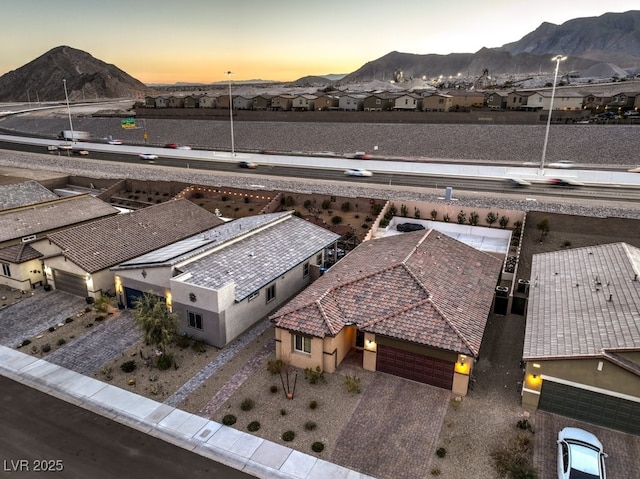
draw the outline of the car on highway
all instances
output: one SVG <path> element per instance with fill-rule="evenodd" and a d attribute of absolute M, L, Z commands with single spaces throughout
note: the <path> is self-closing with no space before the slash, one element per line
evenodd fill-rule
<path fill-rule="evenodd" d="M 561 168 L 559 169 L 573 168 L 575 165 L 573 161 L 567 160 L 561 160 L 559 161 L 550 163 L 548 166 L 550 168 Z"/>
<path fill-rule="evenodd" d="M 73 154 L 81 156 L 85 156 L 89 155 L 89 151 L 82 149 L 73 149 L 72 152 Z"/>
<path fill-rule="evenodd" d="M 158 155 L 149 153 L 143 153 L 139 155 L 139 158 L 143 160 L 154 160 L 158 159 Z"/>
<path fill-rule="evenodd" d="M 504 181 L 509 187 L 516 188 L 525 188 L 532 185 L 531 184 L 530 182 L 521 178 L 508 178 Z"/>
<path fill-rule="evenodd" d="M 247 161 L 240 161 L 237 165 L 241 168 L 253 169 L 257 168 L 258 165 L 256 163 Z"/>
<path fill-rule="evenodd" d="M 579 428 L 571 427 L 565 427 L 559 432 L 557 442 L 557 465 L 558 479 L 606 479 L 605 458 L 609 456 L 604 452 L 602 444 L 594 434 Z"/>
<path fill-rule="evenodd" d="M 371 177 L 373 174 L 369 171 L 365 169 L 359 168 L 351 168 L 344 171 L 344 174 L 348 176 L 361 177 Z"/>
<path fill-rule="evenodd" d="M 409 232 L 413 231 L 424 230 L 425 226 L 421 224 L 415 223 L 401 223 L 396 226 L 396 230 L 400 232 Z"/>
<path fill-rule="evenodd" d="M 175 149 L 179 148 L 178 147 L 178 144 L 174 143 L 168 143 L 164 145 L 164 148 Z"/>
<path fill-rule="evenodd" d="M 183 145 L 179 146 L 178 145 L 177 149 L 184 150 L 189 150 L 193 149 L 189 146 Z"/>
<path fill-rule="evenodd" d="M 122 145 L 123 143 L 123 141 L 118 139 L 110 139 L 112 140 L 108 140 L 108 144 L 113 145 Z"/>
<path fill-rule="evenodd" d="M 354 158 L 357 159 L 362 159 L 366 160 L 371 159 L 370 155 L 369 155 L 364 152 L 359 151 L 354 154 Z"/>
<path fill-rule="evenodd" d="M 639 167 L 633 168 L 628 170 L 628 172 L 635 173 L 640 173 L 640 165 Z"/>
<path fill-rule="evenodd" d="M 556 178 L 552 178 L 548 180 L 547 179 L 547 183 L 552 186 L 559 187 L 567 187 L 567 188 L 583 186 L 582 183 L 579 182 L 575 180 L 570 179 Z"/>

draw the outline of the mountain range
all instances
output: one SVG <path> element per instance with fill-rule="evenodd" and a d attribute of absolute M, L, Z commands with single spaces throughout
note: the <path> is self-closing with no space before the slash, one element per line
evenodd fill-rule
<path fill-rule="evenodd" d="M 635 77 L 640 73 L 640 11 L 629 11 L 622 13 L 607 13 L 597 17 L 576 18 L 559 25 L 546 22 L 519 40 L 496 48 L 484 48 L 474 53 L 454 53 L 445 55 L 392 52 L 365 64 L 357 70 L 341 78 L 337 75 L 303 77 L 289 84 L 293 86 L 316 88 L 336 87 L 365 82 L 387 83 L 407 79 L 448 77 L 461 75 L 468 79 L 486 75 L 510 77 L 542 74 L 552 72 L 555 66 L 550 57 L 558 54 L 567 55 L 568 59 L 563 64 L 563 71 L 582 77 L 618 78 Z M 158 94 L 159 86 L 145 85 L 114 65 L 105 63 L 86 52 L 66 46 L 59 46 L 17 69 L 0 76 L 0 101 L 57 101 L 65 98 L 61 86 L 65 80 L 69 98 L 73 100 L 100 98 L 136 98 L 149 94 Z M 192 84 L 178 84 L 169 90 L 192 89 Z"/>

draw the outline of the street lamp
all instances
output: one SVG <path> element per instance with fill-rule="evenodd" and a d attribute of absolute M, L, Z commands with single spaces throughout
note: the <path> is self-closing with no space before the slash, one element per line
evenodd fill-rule
<path fill-rule="evenodd" d="M 551 120 L 551 116 L 552 112 L 555 94 L 556 85 L 560 62 L 566 60 L 567 56 L 557 55 L 550 60 L 557 62 L 555 70 L 554 81 L 552 87 L 552 93 L 550 101 L 549 110 L 547 120 L 545 135 L 542 154 L 540 173 L 544 176 L 544 169 L 549 132 Z"/>
<path fill-rule="evenodd" d="M 231 77 L 234 73 L 230 71 L 224 72 L 228 77 L 228 85 L 229 103 L 230 119 L 231 141 L 231 147 L 232 157 L 235 157 L 234 133 L 233 128 L 233 105 L 231 91 Z"/>
<path fill-rule="evenodd" d="M 71 139 L 72 143 L 76 142 L 75 141 L 71 115 L 70 110 L 69 100 L 68 96 L 66 83 L 66 79 L 63 79 L 63 83 L 64 87 L 66 101 L 68 113 L 69 123 L 70 123 Z M 64 133 L 63 136 L 64 138 Z"/>

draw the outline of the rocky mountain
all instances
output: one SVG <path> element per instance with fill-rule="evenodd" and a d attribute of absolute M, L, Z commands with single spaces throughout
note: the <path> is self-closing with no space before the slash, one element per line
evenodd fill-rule
<path fill-rule="evenodd" d="M 69 100 L 88 100 L 98 98 L 134 98 L 155 91 L 113 65 L 106 63 L 93 57 L 89 53 L 66 46 L 59 46 L 49 51 L 32 61 L 17 69 L 0 76 L 0 101 L 65 101 L 65 96 L 63 79 L 65 79 Z"/>
<path fill-rule="evenodd" d="M 375 80 L 391 81 L 425 77 L 432 78 L 462 75 L 467 78 L 479 77 L 486 69 L 493 75 L 522 75 L 547 73 L 553 71 L 555 65 L 550 60 L 550 55 L 563 54 L 569 57 L 563 64 L 563 71 L 569 72 L 596 71 L 598 63 L 608 64 L 608 71 L 620 72 L 624 68 L 632 76 L 640 66 L 640 11 L 630 11 L 625 13 L 609 13 L 596 17 L 579 18 L 557 25 L 546 23 L 516 42 L 497 48 L 484 48 L 475 53 L 455 53 L 447 55 L 426 54 L 422 55 L 408 53 L 392 52 L 378 59 L 367 63 L 341 80 L 342 84 Z"/>

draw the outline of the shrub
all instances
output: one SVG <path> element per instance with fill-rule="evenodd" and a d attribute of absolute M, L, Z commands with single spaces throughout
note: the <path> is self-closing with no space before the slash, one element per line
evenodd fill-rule
<path fill-rule="evenodd" d="M 257 421 L 253 421 L 248 424 L 247 428 L 250 432 L 254 432 L 259 430 L 260 428 L 261 427 L 259 422 Z"/>
<path fill-rule="evenodd" d="M 487 223 L 489 226 L 490 228 L 498 219 L 498 218 L 496 214 L 492 212 L 489 212 L 486 217 L 485 219 Z"/>
<path fill-rule="evenodd" d="M 408 207 L 404 204 L 402 204 L 400 210 L 400 215 L 403 217 L 407 217 L 408 215 Z"/>
<path fill-rule="evenodd" d="M 354 394 L 358 394 L 361 392 L 361 388 L 360 384 L 361 380 L 359 377 L 355 376 L 346 375 L 344 383 L 346 387 L 348 392 Z"/>
<path fill-rule="evenodd" d="M 312 201 L 308 199 L 304 201 L 303 206 L 308 210 L 309 210 L 312 204 Z"/>
<path fill-rule="evenodd" d="M 249 411 L 254 408 L 255 404 L 254 400 L 250 398 L 247 398 L 242 401 L 240 408 L 244 411 Z"/>
<path fill-rule="evenodd" d="M 522 419 L 517 422 L 517 427 L 520 429 L 525 430 L 532 431 L 532 427 L 531 424 L 528 419 Z"/>
<path fill-rule="evenodd" d="M 430 473 L 434 476 L 440 476 L 441 474 L 441 470 L 439 468 L 435 467 L 431 469 Z"/>
<path fill-rule="evenodd" d="M 316 384 L 320 382 L 326 383 L 327 381 L 324 375 L 324 371 L 321 370 L 320 366 L 317 366 L 315 370 L 308 368 L 305 369 L 305 377 L 309 382 L 311 384 Z"/>
<path fill-rule="evenodd" d="M 351 209 L 350 201 L 349 203 L 348 201 L 341 204 L 341 210 L 344 212 L 349 212 Z"/>
<path fill-rule="evenodd" d="M 31 342 L 31 340 L 27 339 L 23 340 L 20 344 L 20 347 L 23 346 L 29 345 Z"/>
<path fill-rule="evenodd" d="M 53 332 L 55 331 L 55 327 L 53 326 L 49 327 L 48 330 L 49 332 Z"/>
<path fill-rule="evenodd" d="M 287 442 L 288 442 L 292 441 L 295 437 L 295 435 L 294 431 L 288 430 L 289 431 L 285 431 L 282 435 L 282 439 Z"/>
<path fill-rule="evenodd" d="M 73 318 L 69 317 L 65 319 L 65 323 L 68 323 L 66 324 L 73 322 L 74 320 Z"/>
<path fill-rule="evenodd" d="M 567 240 L 565 240 L 562 244 L 563 247 L 567 247 L 567 248 L 571 246 L 571 241 Z"/>
<path fill-rule="evenodd" d="M 328 199 L 326 199 L 322 201 L 321 205 L 322 209 L 329 210 L 327 209 L 331 208 L 331 201 Z"/>
<path fill-rule="evenodd" d="M 284 370 L 285 365 L 284 361 L 280 359 L 275 359 L 277 360 L 269 360 L 267 364 L 267 370 L 270 374 L 274 375 L 279 373 Z"/>
<path fill-rule="evenodd" d="M 174 363 L 173 355 L 170 353 L 163 353 L 162 355 L 158 357 L 157 361 L 157 365 L 158 369 L 162 370 L 166 370 L 170 368 Z"/>
<path fill-rule="evenodd" d="M 430 215 L 432 220 L 434 221 L 436 220 L 438 215 L 438 211 L 434 209 L 434 210 L 431 211 Z"/>
<path fill-rule="evenodd" d="M 511 478 L 526 479 L 535 479 L 537 475 L 535 468 L 531 465 L 532 449 L 531 433 L 524 432 L 516 434 L 515 438 L 508 438 L 504 446 L 498 448 L 492 451 L 490 455 L 493 460 L 496 470 L 501 477 L 507 476 Z"/>
<path fill-rule="evenodd" d="M 445 448 L 443 447 L 439 447 L 436 451 L 436 455 L 440 458 L 444 458 L 445 457 L 447 452 Z"/>
<path fill-rule="evenodd" d="M 443 217 L 443 221 L 447 223 L 451 222 L 450 221 L 450 217 L 449 214 L 445 214 Z"/>
<path fill-rule="evenodd" d="M 305 430 L 310 431 L 311 431 L 316 429 L 317 425 L 315 422 L 311 421 L 307 421 L 304 426 Z"/>
<path fill-rule="evenodd" d="M 309 404 L 309 408 L 313 410 L 317 409 L 318 405 L 318 402 L 315 400 L 311 400 Z"/>
<path fill-rule="evenodd" d="M 227 414 L 229 415 L 225 415 L 222 419 L 222 423 L 225 425 L 230 426 L 236 423 L 237 419 L 236 416 L 235 416 L 231 414 Z"/>
<path fill-rule="evenodd" d="M 290 207 L 294 205 L 295 203 L 295 202 L 292 196 L 290 195 L 285 198 L 285 206 Z"/>
<path fill-rule="evenodd" d="M 477 212 L 474 211 L 470 213 L 469 220 L 469 224 L 473 226 L 475 226 L 478 224 L 479 220 L 479 216 Z"/>
<path fill-rule="evenodd" d="M 57 342 L 57 346 L 61 346 L 65 344 L 66 344 L 66 340 L 63 338 L 59 338 Z"/>
<path fill-rule="evenodd" d="M 120 368 L 123 372 L 128 373 L 132 372 L 136 369 L 136 365 L 135 361 L 131 360 L 125 362 L 120 365 Z"/>
<path fill-rule="evenodd" d="M 390 221 L 386 218 L 382 218 L 380 221 L 379 226 L 382 228 L 386 228 L 388 226 L 389 222 Z"/>
<path fill-rule="evenodd" d="M 458 214 L 457 217 L 457 223 L 460 224 L 464 224 L 466 220 L 466 214 L 465 212 L 461 210 Z"/>
<path fill-rule="evenodd" d="M 104 320 L 106 318 L 103 316 L 96 316 L 95 319 L 96 322 L 100 322 Z"/>
<path fill-rule="evenodd" d="M 287 414 L 287 410 L 285 408 L 281 408 L 280 411 L 281 416 L 286 416 Z"/>
<path fill-rule="evenodd" d="M 274 394 L 278 392 L 278 387 L 275 385 L 271 385 L 270 388 L 270 392 Z"/>
<path fill-rule="evenodd" d="M 311 447 L 314 452 L 318 453 L 322 452 L 324 448 L 324 444 L 321 442 L 317 441 L 313 443 Z"/>
<path fill-rule="evenodd" d="M 41 351 L 44 353 L 49 352 L 51 349 L 51 345 L 48 343 L 41 345 Z"/>
<path fill-rule="evenodd" d="M 88 307 L 85 307 L 85 313 L 88 313 L 92 311 L 92 308 L 90 306 L 86 306 Z"/>
<path fill-rule="evenodd" d="M 204 342 L 199 340 L 195 340 L 192 345 L 192 349 L 198 353 L 202 353 L 206 352 L 207 347 L 205 343 Z"/>
<path fill-rule="evenodd" d="M 191 344 L 191 340 L 185 335 L 179 335 L 174 338 L 174 342 L 179 348 L 184 349 L 188 348 Z"/>
<path fill-rule="evenodd" d="M 421 214 L 420 210 L 416 207 L 415 206 L 414 213 L 414 218 L 419 219 L 421 218 Z"/>
<path fill-rule="evenodd" d="M 332 224 L 336 225 L 342 223 L 343 219 L 341 216 L 336 216 L 338 215 L 334 216 L 331 219 Z"/>

